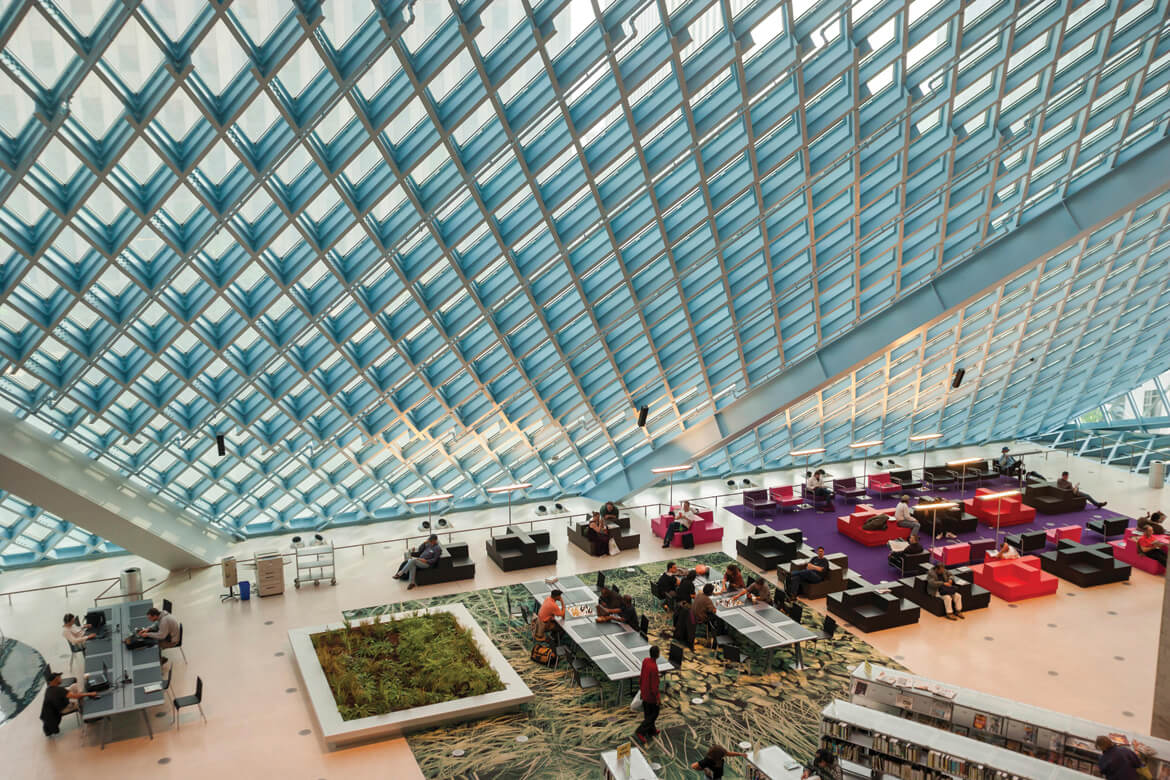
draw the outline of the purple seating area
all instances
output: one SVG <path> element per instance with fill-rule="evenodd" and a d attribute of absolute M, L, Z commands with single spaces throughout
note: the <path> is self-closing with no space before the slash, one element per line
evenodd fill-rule
<path fill-rule="evenodd" d="M 768 490 L 764 489 L 757 489 L 743 492 L 743 506 L 752 512 L 753 516 L 760 513 L 771 513 L 777 506 L 776 502 L 772 500 Z"/>
<path fill-rule="evenodd" d="M 833 488 L 835 496 L 855 502 L 866 497 L 866 490 L 864 486 L 859 485 L 856 477 L 842 477 L 833 479 Z"/>

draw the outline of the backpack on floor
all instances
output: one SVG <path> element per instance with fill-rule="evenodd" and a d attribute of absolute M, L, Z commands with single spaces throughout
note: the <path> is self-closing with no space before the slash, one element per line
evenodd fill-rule
<path fill-rule="evenodd" d="M 682 535 L 682 546 L 684 549 L 691 550 L 695 548 L 695 542 L 693 533 L 686 533 Z"/>
<path fill-rule="evenodd" d="M 556 664 L 557 657 L 555 651 L 550 647 L 546 645 L 537 645 L 533 647 L 530 656 L 531 660 L 539 664 L 550 667 Z"/>

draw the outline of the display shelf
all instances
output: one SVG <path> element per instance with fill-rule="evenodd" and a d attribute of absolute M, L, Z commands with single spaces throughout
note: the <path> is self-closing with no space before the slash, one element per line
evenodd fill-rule
<path fill-rule="evenodd" d="M 871 772 L 906 780 L 944 780 L 949 777 L 964 780 L 1083 780 L 1083 773 L 902 718 L 838 699 L 830 704 L 822 711 L 822 741 L 841 758 L 855 765 L 868 765 Z"/>
<path fill-rule="evenodd" d="M 315 545 L 310 547 L 295 548 L 295 554 L 296 576 L 294 580 L 294 585 L 297 589 L 304 583 L 312 582 L 315 586 L 324 580 L 329 580 L 332 585 L 336 585 L 336 579 L 334 563 L 334 549 L 332 543 Z"/>
<path fill-rule="evenodd" d="M 991 745 L 1073 769 L 1084 774 L 1098 775 L 1096 768 L 1100 753 L 1095 746 L 1096 736 L 1108 735 L 1131 746 L 1139 744 L 1155 751 L 1148 763 L 1154 778 L 1170 765 L 1170 742 L 1065 714 L 877 665 L 862 663 L 852 672 L 851 701 L 869 708 L 932 726 Z"/>

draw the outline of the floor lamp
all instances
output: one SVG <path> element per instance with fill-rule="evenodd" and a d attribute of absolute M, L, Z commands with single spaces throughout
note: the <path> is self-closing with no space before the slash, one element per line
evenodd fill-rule
<path fill-rule="evenodd" d="M 508 525 L 511 526 L 512 511 L 512 492 L 516 490 L 522 490 L 531 487 L 533 483 L 525 482 L 520 483 L 514 483 L 498 487 L 488 488 L 485 491 L 491 494 L 508 493 Z"/>
<path fill-rule="evenodd" d="M 909 437 L 909 441 L 914 442 L 923 442 L 923 464 L 922 468 L 924 473 L 926 468 L 927 452 L 927 446 L 926 442 L 942 438 L 943 433 L 930 433 L 924 434 L 913 435 Z"/>
<path fill-rule="evenodd" d="M 869 499 L 868 492 L 867 477 L 868 449 L 882 444 L 884 440 L 867 440 L 869 441 L 854 442 L 848 445 L 853 449 L 861 449 L 863 452 L 863 481 L 862 488 L 866 491 L 865 498 Z"/>
<path fill-rule="evenodd" d="M 920 510 L 930 510 L 932 515 L 931 532 L 931 540 L 932 546 L 937 538 L 937 511 L 943 509 L 952 509 L 961 505 L 954 502 L 939 502 L 941 503 L 917 504 L 914 508 L 916 513 Z"/>
<path fill-rule="evenodd" d="M 422 503 L 426 503 L 427 507 L 427 529 L 431 532 L 435 532 L 431 525 L 431 504 L 434 502 L 448 500 L 453 497 L 453 493 L 439 493 L 410 498 L 404 501 L 409 505 L 416 505 Z"/>
<path fill-rule="evenodd" d="M 981 500 L 998 499 L 996 523 L 996 535 L 995 542 L 997 552 L 999 547 L 1000 526 L 1002 515 L 1002 500 L 1006 497 L 1020 494 L 1020 490 L 1009 490 L 996 493 L 992 493 L 981 495 L 976 495 L 974 500 Z"/>
<path fill-rule="evenodd" d="M 948 468 L 957 466 L 961 485 L 960 492 L 960 497 L 965 496 L 965 479 L 968 465 L 983 461 L 982 457 L 976 457 L 945 463 Z"/>
<path fill-rule="evenodd" d="M 673 506 L 673 474 L 680 472 L 685 471 L 691 468 L 693 464 L 683 464 L 681 465 L 652 468 L 651 473 L 658 475 L 665 474 L 668 476 L 669 484 L 669 489 L 668 508 Z"/>
<path fill-rule="evenodd" d="M 789 455 L 792 457 L 804 457 L 804 461 L 805 465 L 804 470 L 806 474 L 809 472 L 809 456 L 816 454 L 823 454 L 827 449 L 823 447 L 790 451 Z M 808 508 L 812 505 L 806 504 L 801 504 L 802 508 Z"/>

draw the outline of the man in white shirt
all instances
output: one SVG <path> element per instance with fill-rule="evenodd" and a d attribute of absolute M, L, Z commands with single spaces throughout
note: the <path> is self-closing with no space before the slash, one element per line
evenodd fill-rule
<path fill-rule="evenodd" d="M 807 474 L 805 485 L 805 494 L 811 494 L 817 498 L 828 502 L 831 508 L 833 501 L 833 493 L 825 486 L 824 479 L 825 473 L 821 468 L 811 474 Z"/>
<path fill-rule="evenodd" d="M 912 536 L 917 536 L 920 528 L 920 523 L 913 516 L 913 512 L 908 503 L 909 497 L 901 494 L 899 502 L 896 506 L 894 516 L 895 522 L 897 526 L 909 528 Z"/>
<path fill-rule="evenodd" d="M 689 502 L 684 500 L 680 509 L 674 512 L 674 518 L 667 528 L 664 538 L 663 548 L 669 547 L 676 533 L 689 530 L 692 525 L 698 518 L 697 514 L 691 509 Z"/>
<path fill-rule="evenodd" d="M 91 626 L 87 625 L 81 626 L 76 616 L 71 613 L 65 613 L 64 618 L 63 635 L 72 647 L 83 648 L 89 639 L 95 638 L 96 634 L 90 632 Z"/>

